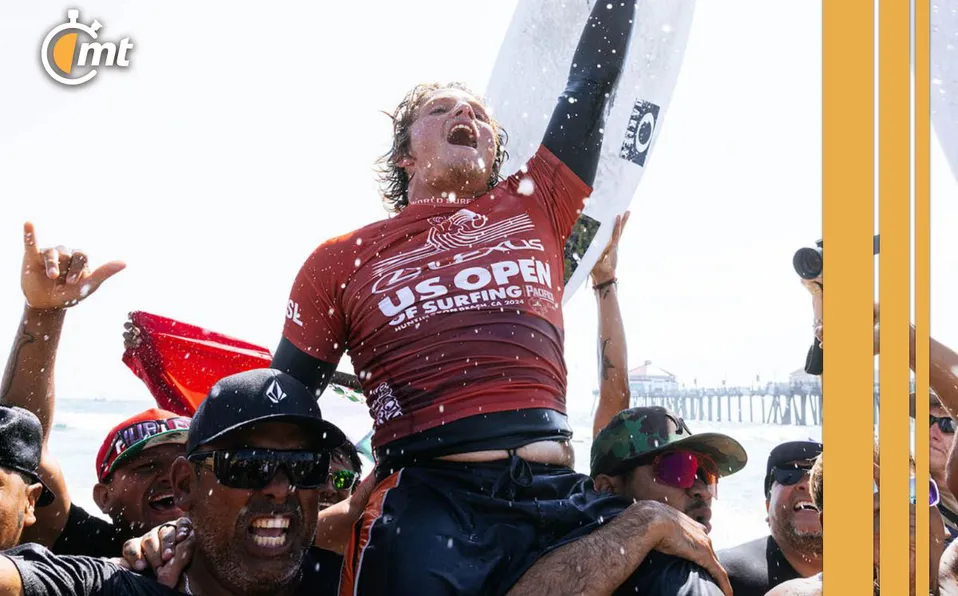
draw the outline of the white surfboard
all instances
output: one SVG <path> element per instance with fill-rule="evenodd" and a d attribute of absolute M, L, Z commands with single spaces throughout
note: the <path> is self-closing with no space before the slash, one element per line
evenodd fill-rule
<path fill-rule="evenodd" d="M 612 100 L 593 193 L 566 245 L 564 304 L 585 281 L 611 236 L 616 216 L 624 212 L 632 200 L 660 131 L 683 59 L 695 5 L 694 0 L 639 0 L 627 63 Z M 558 97 L 564 89 L 575 48 L 596 0 L 519 0 L 485 93 L 486 101 L 509 135 L 509 159 L 501 171 L 505 177 L 514 173 L 532 156 L 539 145 Z"/>
<path fill-rule="evenodd" d="M 939 0 L 932 3 L 930 45 L 930 74 L 931 84 L 930 95 L 932 124 L 940 145 L 945 153 L 953 175 L 958 179 L 958 0 Z"/>

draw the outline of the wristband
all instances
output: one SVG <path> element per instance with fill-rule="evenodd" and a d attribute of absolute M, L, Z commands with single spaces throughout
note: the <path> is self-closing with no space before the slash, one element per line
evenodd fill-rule
<path fill-rule="evenodd" d="M 593 290 L 597 291 L 603 289 L 612 285 L 617 284 L 617 279 L 613 278 L 609 280 L 593 286 Z"/>

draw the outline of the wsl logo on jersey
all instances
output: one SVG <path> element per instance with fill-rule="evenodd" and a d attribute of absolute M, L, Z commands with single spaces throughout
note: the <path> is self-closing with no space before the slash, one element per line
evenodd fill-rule
<path fill-rule="evenodd" d="M 625 138 L 620 153 L 620 157 L 644 167 L 655 132 L 660 107 L 655 104 L 639 99 L 634 105 L 626 131 Z"/>
<path fill-rule="evenodd" d="M 125 37 L 116 42 L 99 39 L 102 24 L 94 19 L 89 25 L 79 22 L 79 10 L 70 8 L 67 12 L 68 21 L 53 28 L 44 39 L 40 49 L 43 68 L 52 79 L 66 86 L 77 86 L 88 82 L 97 76 L 100 68 L 127 68 L 130 64 L 130 53 L 134 46 L 129 37 Z"/>

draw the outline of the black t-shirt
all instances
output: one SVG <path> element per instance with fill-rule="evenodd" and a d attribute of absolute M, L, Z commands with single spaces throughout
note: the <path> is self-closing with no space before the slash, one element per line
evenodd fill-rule
<path fill-rule="evenodd" d="M 653 551 L 647 557 L 631 577 L 614 592 L 614 596 L 622 596 L 639 594 L 645 596 L 723 596 L 722 591 L 707 572 L 702 568 L 687 560 Z"/>
<path fill-rule="evenodd" d="M 816 337 L 812 345 L 809 349 L 806 357 L 806 361 L 804 369 L 807 374 L 816 375 L 823 375 L 823 352 L 820 343 Z"/>
<path fill-rule="evenodd" d="M 90 514 L 75 504 L 71 505 L 66 523 L 60 535 L 50 549 L 56 555 L 81 555 L 93 557 L 121 557 L 123 544 L 130 539 L 136 537 L 134 532 L 130 529 L 124 530 L 100 518 Z"/>
<path fill-rule="evenodd" d="M 126 570 L 105 559 L 77 556 L 55 556 L 48 550 L 36 544 L 28 544 L 3 552 L 18 569 L 23 586 L 24 596 L 123 596 L 131 595 L 156 596 L 171 596 L 179 593 L 157 583 L 149 576 Z M 332 552 L 310 547 L 302 563 L 303 577 L 297 594 L 316 596 L 333 596 L 337 594 L 343 557 Z"/>
<path fill-rule="evenodd" d="M 727 571 L 735 596 L 763 596 L 774 587 L 786 581 L 802 577 L 790 564 L 772 537 L 768 536 L 717 553 L 720 562 Z"/>

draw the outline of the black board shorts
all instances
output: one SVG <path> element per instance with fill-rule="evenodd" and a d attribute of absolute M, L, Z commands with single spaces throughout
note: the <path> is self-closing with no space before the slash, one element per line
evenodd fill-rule
<path fill-rule="evenodd" d="M 512 455 L 509 459 L 482 463 L 461 463 L 436 460 L 400 469 L 379 482 L 355 527 L 347 547 L 339 595 L 455 595 L 493 596 L 505 594 L 535 561 L 553 549 L 588 534 L 632 504 L 631 500 L 594 490 L 591 478 L 564 467 L 531 463 Z"/>

